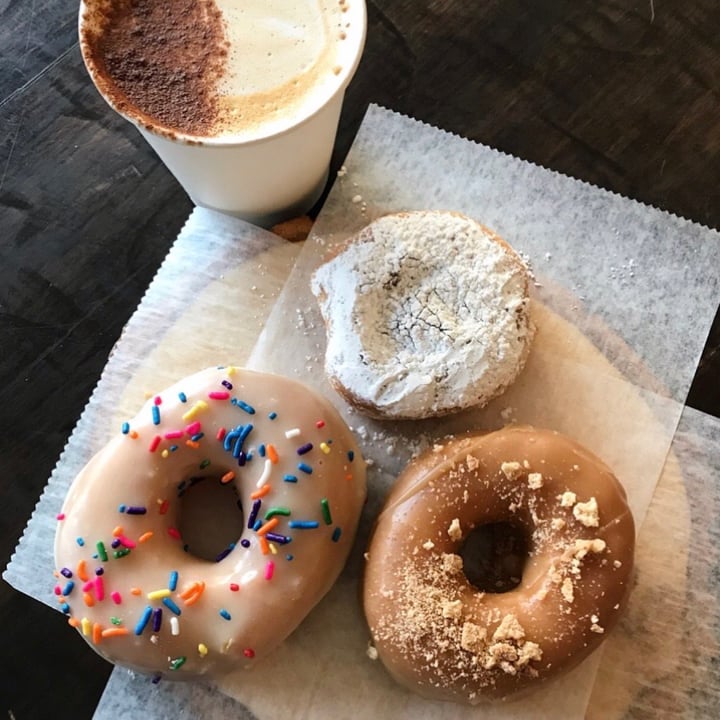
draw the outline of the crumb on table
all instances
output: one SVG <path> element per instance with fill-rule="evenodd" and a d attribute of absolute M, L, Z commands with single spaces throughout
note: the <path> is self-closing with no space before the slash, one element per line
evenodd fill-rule
<path fill-rule="evenodd" d="M 271 229 L 273 233 L 291 242 L 295 242 L 304 241 L 312 229 L 313 221 L 309 216 L 303 215 L 274 225 Z"/>

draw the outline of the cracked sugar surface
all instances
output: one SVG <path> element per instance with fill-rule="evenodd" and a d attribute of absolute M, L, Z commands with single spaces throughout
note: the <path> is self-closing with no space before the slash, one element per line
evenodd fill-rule
<path fill-rule="evenodd" d="M 450 212 L 416 212 L 384 216 L 361 231 L 340 254 L 317 270 L 312 281 L 328 331 L 326 368 L 331 378 L 352 397 L 384 416 L 410 418 L 437 415 L 488 402 L 512 382 L 524 364 L 532 334 L 527 293 L 529 272 L 520 258 L 501 238 L 469 218 Z"/>

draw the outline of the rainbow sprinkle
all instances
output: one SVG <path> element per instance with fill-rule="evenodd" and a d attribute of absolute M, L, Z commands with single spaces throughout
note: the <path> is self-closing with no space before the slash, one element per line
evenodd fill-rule
<path fill-rule="evenodd" d="M 262 504 L 262 499 L 255 499 L 253 502 L 250 514 L 249 514 L 247 526 L 250 530 L 253 528 L 258 516 L 259 511 Z"/>
<path fill-rule="evenodd" d="M 146 606 L 140 619 L 135 627 L 134 633 L 138 636 L 142 634 L 149 622 L 154 609 L 150 606 Z"/>
<path fill-rule="evenodd" d="M 95 593 L 97 601 L 101 601 L 105 598 L 104 583 L 101 575 L 97 575 L 94 581 Z"/>
<path fill-rule="evenodd" d="M 332 525 L 332 518 L 329 505 L 329 502 L 327 498 L 321 498 L 321 506 L 323 518 L 326 525 Z"/>
<path fill-rule="evenodd" d="M 215 558 L 215 562 L 220 562 L 223 560 L 231 553 L 235 546 L 232 542 L 228 547 L 221 551 Z"/>
<path fill-rule="evenodd" d="M 265 514 L 265 520 L 268 520 L 274 516 L 278 515 L 283 516 L 290 516 L 291 512 L 290 508 L 284 507 L 270 507 Z"/>
<path fill-rule="evenodd" d="M 181 610 L 173 600 L 169 597 L 162 598 L 162 603 L 176 615 L 181 615 Z"/>
<path fill-rule="evenodd" d="M 259 488 L 265 485 L 267 481 L 270 477 L 272 470 L 272 463 L 269 458 L 265 460 L 262 473 L 256 483 L 256 487 Z"/>
<path fill-rule="evenodd" d="M 104 562 L 108 561 L 108 557 L 106 549 L 104 544 L 102 541 L 98 541 L 96 544 L 97 553 L 99 558 Z"/>
<path fill-rule="evenodd" d="M 208 393 L 208 398 L 215 400 L 226 400 L 230 397 L 230 393 L 226 391 L 212 391 Z"/>
<path fill-rule="evenodd" d="M 256 411 L 252 406 L 247 403 L 243 401 L 239 400 L 236 404 L 241 409 L 250 415 L 254 415 Z"/>

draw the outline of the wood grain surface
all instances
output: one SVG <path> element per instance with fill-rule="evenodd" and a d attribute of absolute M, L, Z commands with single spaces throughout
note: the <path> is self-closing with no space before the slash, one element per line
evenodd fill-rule
<path fill-rule="evenodd" d="M 332 169 L 339 168 L 370 101 L 375 102 L 523 158 L 720 229 L 720 4 L 715 0 L 491 0 L 369 0 L 368 44 L 356 77 L 347 94 Z M 0 4 L 0 479 L 0 565 L 5 563 L 114 344 L 191 209 L 189 200 L 132 127 L 112 113 L 93 88 L 82 64 L 76 38 L 77 4 L 58 0 L 6 0 Z M 0 622 L 4 640 L 0 663 L 0 718 L 91 718 L 110 668 L 51 612 L 0 583 Z M 717 316 L 687 403 L 720 418 L 720 320 Z"/>

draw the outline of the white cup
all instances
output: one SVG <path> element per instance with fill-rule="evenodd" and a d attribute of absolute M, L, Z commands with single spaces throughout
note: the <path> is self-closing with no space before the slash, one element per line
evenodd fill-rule
<path fill-rule="evenodd" d="M 80 10 L 80 26 L 81 48 L 87 69 L 99 92 L 112 108 L 135 126 L 182 186 L 196 205 L 226 213 L 266 227 L 278 222 L 301 214 L 311 208 L 321 195 L 326 183 L 345 91 L 357 68 L 364 46 L 367 23 L 365 0 L 349 0 L 348 9 L 351 31 L 345 41 L 343 61 L 337 80 L 324 96 L 318 98 L 308 112 L 295 117 L 289 126 L 247 139 L 223 135 L 212 137 L 192 136 L 158 127 L 133 115 L 132 111 L 121 110 L 109 89 L 112 82 L 98 65 L 82 41 L 84 23 L 92 23 L 91 14 L 85 12 L 87 6 L 98 5 L 97 0 L 82 0 Z"/>

